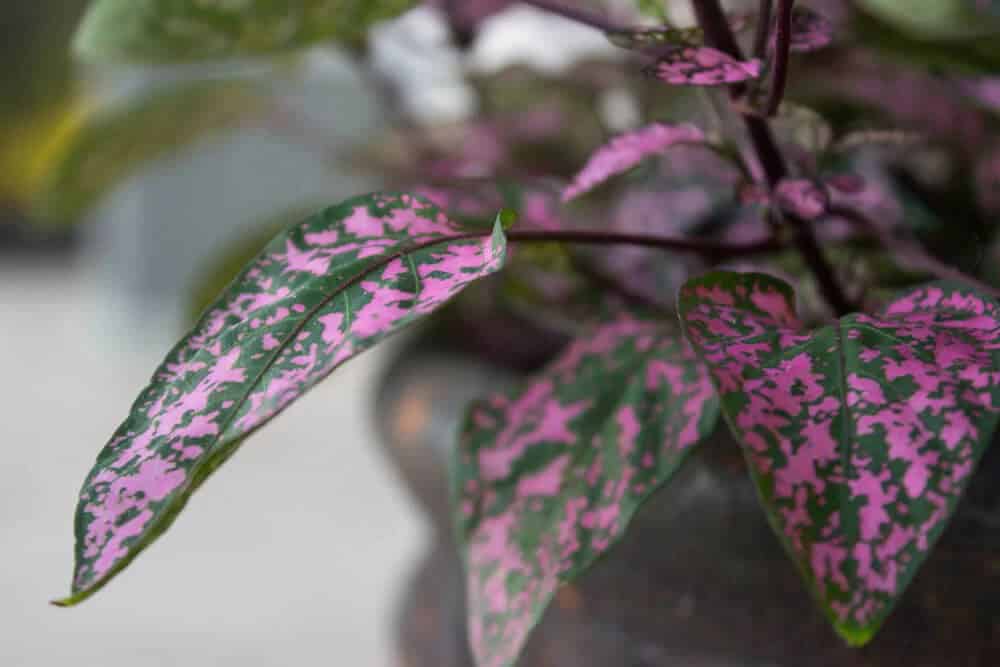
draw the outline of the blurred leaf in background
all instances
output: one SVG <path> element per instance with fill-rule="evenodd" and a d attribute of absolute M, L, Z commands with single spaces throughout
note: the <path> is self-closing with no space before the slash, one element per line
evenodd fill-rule
<path fill-rule="evenodd" d="M 62 131 L 51 136 L 46 148 L 34 162 L 32 190 L 35 211 L 42 219 L 69 222 L 78 220 L 108 192 L 147 163 L 170 154 L 212 134 L 234 129 L 265 110 L 269 97 L 267 86 L 256 81 L 227 79 L 181 83 L 130 98 L 118 104 L 77 114 Z"/>
<path fill-rule="evenodd" d="M 1000 14 L 988 9 L 989 2 L 970 0 L 858 0 L 857 4 L 860 10 L 855 18 L 854 30 L 861 43 L 907 64 L 928 66 L 937 70 L 963 74 L 995 74 L 1000 68 L 1000 49 L 997 45 L 997 39 L 1000 34 Z"/>
<path fill-rule="evenodd" d="M 204 61 L 210 59 L 268 55 L 329 41 L 352 47 L 361 45 L 369 28 L 376 22 L 394 17 L 418 4 L 420 0 L 244 0 L 240 2 L 208 3 L 195 0 L 95 0 L 76 37 L 75 50 L 85 60 L 97 62 L 118 61 L 152 63 Z"/>
<path fill-rule="evenodd" d="M 70 55 L 67 47 L 85 4 L 84 0 L 5 0 L 3 8 L 3 19 L 0 23 L 0 60 L 3 64 L 3 75 L 0 79 L 0 202 L 20 208 L 33 196 L 39 175 L 38 158 L 54 141 L 70 132 L 77 125 L 83 103 L 78 97 Z"/>

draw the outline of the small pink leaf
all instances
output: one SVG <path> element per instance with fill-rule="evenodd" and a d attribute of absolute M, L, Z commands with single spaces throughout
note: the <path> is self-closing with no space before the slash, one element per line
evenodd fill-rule
<path fill-rule="evenodd" d="M 677 49 L 663 56 L 656 66 L 656 74 L 659 79 L 669 84 L 678 85 L 714 86 L 737 83 L 759 78 L 762 72 L 762 65 L 759 59 L 741 61 L 711 47 L 686 47 Z"/>
<path fill-rule="evenodd" d="M 679 311 L 689 339 L 709 368 L 721 395 L 722 410 L 743 448 L 763 503 L 775 527 L 837 631 L 852 645 L 863 645 L 874 636 L 941 535 L 1000 419 L 1000 305 L 968 289 L 948 283 L 917 288 L 895 300 L 878 316 L 853 314 L 836 324 L 808 333 L 794 315 L 792 289 L 785 283 L 761 274 L 716 273 L 690 281 L 682 290 Z"/>
<path fill-rule="evenodd" d="M 779 183 L 775 191 L 775 198 L 780 208 L 789 213 L 805 220 L 815 220 L 826 214 L 829 206 L 829 199 L 825 190 L 809 179 L 785 179 Z"/>
<path fill-rule="evenodd" d="M 625 172 L 634 167 L 647 157 L 659 154 L 672 146 L 683 143 L 703 143 L 705 138 L 701 130 L 690 124 L 671 125 L 660 123 L 655 123 L 635 131 L 618 136 L 605 146 L 596 151 L 563 194 L 563 201 L 569 201 L 591 190 L 614 176 Z"/>
<path fill-rule="evenodd" d="M 579 575 L 621 538 L 630 520 L 644 500 L 670 478 L 697 442 L 712 430 L 718 416 L 718 402 L 708 374 L 682 339 L 661 324 L 623 317 L 572 343 L 553 363 L 519 390 L 474 404 L 469 412 L 455 466 L 458 533 L 464 542 L 471 647 L 480 667 L 505 667 L 513 665 L 528 636 L 560 585 Z"/>
<path fill-rule="evenodd" d="M 424 200 L 407 195 L 382 195 L 355 198 L 325 211 L 282 233 L 245 269 L 159 367 L 124 422 L 100 454 L 82 489 L 76 515 L 76 563 L 71 597 L 59 604 L 77 604 L 101 588 L 169 527 L 191 495 L 248 437 L 342 364 L 384 338 L 437 309 L 472 282 L 500 270 L 506 255 L 506 240 L 498 221 L 492 230 L 462 228 Z"/>
<path fill-rule="evenodd" d="M 455 25 L 465 30 L 474 30 L 485 20 L 491 16 L 503 11 L 517 0 L 462 0 L 458 2 L 451 0 L 431 0 L 431 4 L 441 8 L 448 16 Z"/>

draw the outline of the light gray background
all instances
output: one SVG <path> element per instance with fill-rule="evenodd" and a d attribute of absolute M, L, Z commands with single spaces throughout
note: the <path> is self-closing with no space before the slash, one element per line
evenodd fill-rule
<path fill-rule="evenodd" d="M 314 666 L 378 666 L 394 664 L 389 620 L 403 582 L 421 552 L 425 525 L 376 449 L 371 424 L 371 393 L 384 353 L 363 355 L 292 408 L 255 438 L 195 496 L 173 529 L 100 594 L 79 608 L 66 610 L 48 606 L 47 600 L 67 593 L 71 570 L 72 518 L 77 492 L 95 456 L 164 352 L 155 346 L 117 345 L 101 325 L 107 297 L 92 273 L 82 268 L 5 260 L 0 265 L 0 301 L 3 305 L 0 442 L 3 450 L 0 470 L 0 665 L 11 667 L 78 665 L 89 667 Z M 143 337 L 138 325 L 131 335 Z"/>

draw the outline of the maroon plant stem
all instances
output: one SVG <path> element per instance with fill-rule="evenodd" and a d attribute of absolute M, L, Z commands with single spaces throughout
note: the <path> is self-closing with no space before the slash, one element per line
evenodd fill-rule
<path fill-rule="evenodd" d="M 776 40 L 775 59 L 773 65 L 773 74 L 768 98 L 765 107 L 765 116 L 774 116 L 784 96 L 787 80 L 791 42 L 793 0 L 778 0 L 777 11 Z"/>
<path fill-rule="evenodd" d="M 521 0 L 522 3 L 594 28 L 606 32 L 614 32 L 623 30 L 624 26 L 618 25 L 606 18 L 596 13 L 567 6 L 561 2 L 550 0 Z"/>
<path fill-rule="evenodd" d="M 1000 290 L 932 256 L 916 241 L 895 238 L 892 234 L 862 212 L 852 208 L 843 206 L 834 206 L 829 209 L 830 215 L 844 218 L 862 231 L 876 238 L 881 246 L 903 267 L 913 271 L 925 272 L 943 279 L 956 280 L 1000 299 Z"/>
<path fill-rule="evenodd" d="M 591 263 L 574 256 L 571 261 L 573 266 L 581 275 L 607 290 L 615 293 L 627 303 L 637 306 L 665 312 L 674 315 L 674 310 L 654 301 L 630 287 L 617 277 L 604 271 Z"/>
<path fill-rule="evenodd" d="M 809 223 L 786 215 L 785 219 L 796 227 L 796 244 L 814 275 L 824 297 L 838 316 L 857 310 L 840 285 L 833 268 L 823 252 Z M 743 55 L 718 0 L 692 0 L 694 10 L 709 45 L 739 60 L 744 60 Z M 766 120 L 755 116 L 743 115 L 744 120 L 752 143 L 763 168 L 769 185 L 773 189 L 787 173 L 787 165 Z"/>
<path fill-rule="evenodd" d="M 753 51 L 754 57 L 761 59 L 765 56 L 766 52 L 768 38 L 770 33 L 771 16 L 773 8 L 773 0 L 760 0 Z"/>
<path fill-rule="evenodd" d="M 706 241 L 680 237 L 668 237 L 610 232 L 599 230 L 515 230 L 507 231 L 506 237 L 513 242 L 561 242 L 578 244 L 599 245 L 619 244 L 640 246 L 670 251 L 691 253 L 713 259 L 720 259 L 742 257 L 779 251 L 785 248 L 785 244 L 770 238 L 746 243 L 729 243 Z"/>

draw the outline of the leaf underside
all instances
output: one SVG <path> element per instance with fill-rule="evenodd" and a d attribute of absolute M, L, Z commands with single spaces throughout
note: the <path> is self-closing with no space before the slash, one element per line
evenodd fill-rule
<path fill-rule="evenodd" d="M 467 417 L 453 474 L 459 537 L 466 563 L 470 643 L 481 667 L 505 667 L 513 664 L 559 585 L 575 578 L 619 540 L 640 504 L 673 474 L 696 443 L 713 429 L 718 415 L 718 401 L 707 372 L 685 341 L 662 325 L 625 316 L 572 343 L 551 365 L 520 389 L 474 404 Z"/>
<path fill-rule="evenodd" d="M 82 489 L 76 515 L 76 562 L 71 596 L 59 604 L 75 604 L 95 593 L 168 527 L 194 490 L 237 449 L 242 439 L 259 428 L 339 366 L 392 333 L 439 308 L 471 282 L 499 270 L 506 259 L 506 242 L 501 228 L 470 230 L 459 226 L 426 201 L 407 195 L 378 194 L 352 199 L 315 216 L 281 234 L 243 271 L 163 362 L 125 420 L 99 456 Z"/>
<path fill-rule="evenodd" d="M 237 2 L 200 2 L 196 0 L 95 0 L 79 29 L 74 46 L 80 56 L 91 61 L 153 63 L 187 62 L 277 54 L 329 41 L 351 46 L 361 44 L 367 31 L 374 23 L 394 17 L 418 4 L 418 0 L 241 0 Z"/>
<path fill-rule="evenodd" d="M 690 281 L 681 292 L 680 314 L 690 340 L 709 367 L 721 395 L 723 413 L 743 447 L 762 502 L 775 529 L 835 628 L 852 645 L 864 645 L 874 636 L 939 538 L 995 429 L 1000 411 L 1000 309 L 995 302 L 957 285 L 937 284 L 916 289 L 896 299 L 878 316 L 855 314 L 808 334 L 795 318 L 791 287 L 761 274 L 718 273 Z"/>

